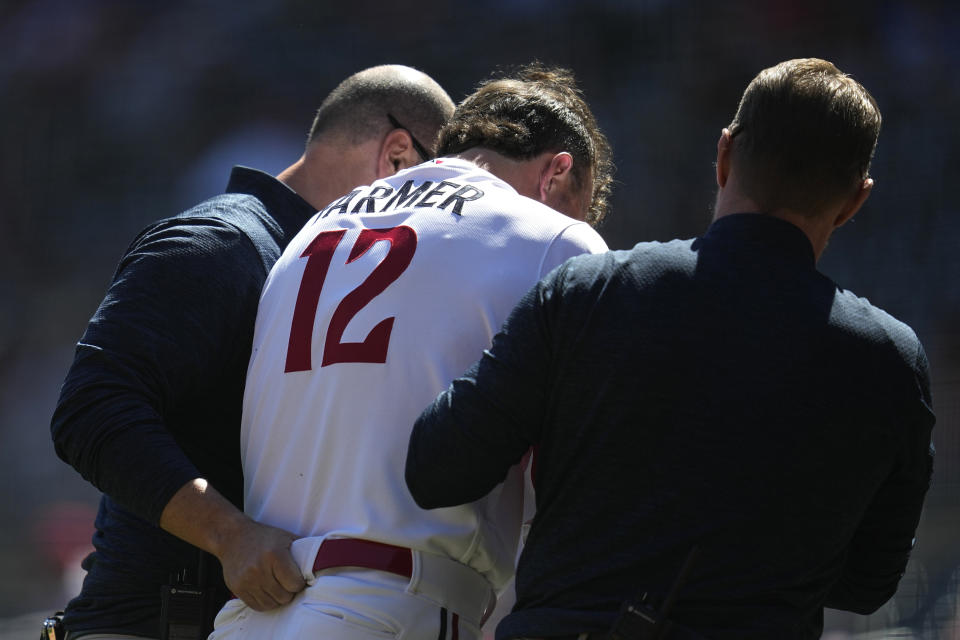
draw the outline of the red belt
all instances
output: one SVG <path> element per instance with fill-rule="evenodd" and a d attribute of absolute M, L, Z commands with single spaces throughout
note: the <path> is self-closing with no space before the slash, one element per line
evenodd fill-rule
<path fill-rule="evenodd" d="M 363 539 L 345 538 L 327 538 L 320 544 L 313 566 L 313 572 L 336 567 L 356 567 L 379 570 L 410 578 L 412 574 L 413 559 L 411 550 L 407 548 Z"/>

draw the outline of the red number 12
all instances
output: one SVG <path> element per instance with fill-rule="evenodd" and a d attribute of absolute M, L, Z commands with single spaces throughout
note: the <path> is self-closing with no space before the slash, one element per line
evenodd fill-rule
<path fill-rule="evenodd" d="M 363 282 L 343 298 L 332 316 L 326 334 L 321 367 L 343 362 L 384 363 L 395 317 L 388 317 L 377 324 L 362 342 L 341 342 L 344 330 L 354 315 L 400 276 L 409 265 L 416 249 L 417 237 L 413 229 L 404 225 L 388 229 L 362 229 L 351 251 L 346 264 L 359 259 L 378 241 L 387 241 L 391 246 L 383 259 Z M 321 291 L 336 248 L 347 230 L 333 230 L 319 233 L 300 255 L 308 258 L 298 293 L 293 316 L 286 359 L 285 372 L 309 371 L 312 367 L 311 358 L 313 330 Z"/>

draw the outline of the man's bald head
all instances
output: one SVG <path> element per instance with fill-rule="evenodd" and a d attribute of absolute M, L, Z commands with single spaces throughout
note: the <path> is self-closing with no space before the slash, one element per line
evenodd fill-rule
<path fill-rule="evenodd" d="M 429 76 L 413 68 L 401 65 L 381 65 L 363 70 L 347 78 L 330 93 L 320 106 L 308 137 L 308 145 L 319 139 L 326 140 L 340 139 L 352 145 L 359 144 L 396 127 L 390 121 L 388 114 L 405 127 L 433 153 L 437 132 L 453 113 L 454 105 L 447 93 Z"/>

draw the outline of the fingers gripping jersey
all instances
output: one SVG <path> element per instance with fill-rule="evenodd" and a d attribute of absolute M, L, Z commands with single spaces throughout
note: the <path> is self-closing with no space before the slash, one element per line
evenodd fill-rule
<path fill-rule="evenodd" d="M 484 499 L 468 505 L 427 511 L 418 508 L 404 485 L 403 473 L 410 428 L 422 409 L 479 356 L 519 298 L 546 273 L 572 255 L 607 250 L 602 238 L 588 226 L 516 193 L 508 184 L 465 160 L 441 158 L 356 190 L 317 213 L 295 237 L 269 275 L 260 303 L 244 399 L 241 437 L 246 512 L 255 519 L 306 536 L 341 535 L 365 538 L 451 556 L 485 574 L 497 589 L 512 575 L 522 510 L 522 484 L 518 469 Z"/>

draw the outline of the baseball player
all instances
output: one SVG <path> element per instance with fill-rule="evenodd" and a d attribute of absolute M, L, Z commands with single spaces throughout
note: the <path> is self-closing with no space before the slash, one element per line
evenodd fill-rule
<path fill-rule="evenodd" d="M 603 216 L 610 180 L 609 148 L 568 72 L 529 66 L 513 77 L 486 82 L 460 105 L 439 138 L 439 158 L 356 189 L 320 210 L 291 242 L 269 276 L 260 302 L 244 400 L 241 439 L 246 511 L 253 519 L 300 534 L 291 549 L 309 586 L 287 607 L 260 613 L 233 599 L 220 611 L 212 638 L 317 637 L 358 638 L 480 638 L 484 616 L 513 572 L 522 508 L 521 474 L 518 468 L 485 498 L 469 505 L 427 512 L 417 507 L 403 483 L 403 469 L 411 426 L 421 409 L 486 346 L 512 306 L 534 283 L 569 256 L 606 250 L 605 243 L 585 220 L 596 222 Z"/>

